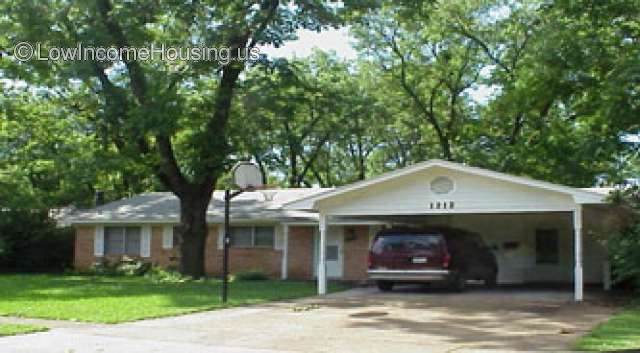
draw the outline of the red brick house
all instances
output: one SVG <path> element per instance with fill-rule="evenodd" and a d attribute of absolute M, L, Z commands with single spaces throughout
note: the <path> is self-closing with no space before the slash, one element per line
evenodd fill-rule
<path fill-rule="evenodd" d="M 499 266 L 498 283 L 562 282 L 575 283 L 575 300 L 581 300 L 583 284 L 608 282 L 607 253 L 597 239 L 611 231 L 609 207 L 604 199 L 609 189 L 578 189 L 438 160 L 431 160 L 338 188 L 276 189 L 245 193 L 233 200 L 231 206 L 231 272 L 259 268 L 271 277 L 286 279 L 318 279 L 320 294 L 324 293 L 327 279 L 365 280 L 369 241 L 380 228 L 396 224 L 420 226 L 445 225 L 468 229 L 481 234 L 485 242 L 494 250 Z M 82 270 L 103 259 L 114 259 L 126 255 L 164 266 L 178 265 L 179 257 L 179 200 L 170 193 L 153 192 L 139 195 L 78 213 L 68 220 L 76 229 L 75 267 Z M 207 215 L 209 226 L 206 250 L 206 272 L 212 276 L 221 274 L 222 252 L 223 192 L 215 191 Z M 553 263 L 536 259 L 554 259 Z"/>

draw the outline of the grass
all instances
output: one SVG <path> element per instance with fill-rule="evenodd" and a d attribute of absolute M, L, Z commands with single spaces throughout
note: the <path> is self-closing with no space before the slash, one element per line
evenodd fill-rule
<path fill-rule="evenodd" d="M 170 316 L 225 307 L 220 300 L 221 281 L 217 280 L 195 281 L 180 283 L 158 283 L 142 277 L 113 277 L 42 275 L 0 275 L 0 315 L 104 323 L 116 323 L 156 317 Z M 229 300 L 226 307 L 311 296 L 316 294 L 315 283 L 298 281 L 233 281 L 229 288 Z M 328 290 L 335 291 L 346 289 L 345 285 L 331 284 Z"/>
<path fill-rule="evenodd" d="M 606 322 L 596 327 L 589 333 L 581 338 L 576 344 L 576 348 L 580 350 L 603 351 L 630 350 L 629 349 L 640 350 L 640 303 L 637 303 L 615 315 Z"/>
<path fill-rule="evenodd" d="M 46 331 L 48 329 L 43 326 L 32 325 L 18 324 L 0 324 L 0 337 L 5 336 L 10 336 L 20 334 L 24 334 L 29 333 Z"/>

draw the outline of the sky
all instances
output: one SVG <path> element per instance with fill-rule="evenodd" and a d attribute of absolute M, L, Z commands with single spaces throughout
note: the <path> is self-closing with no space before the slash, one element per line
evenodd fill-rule
<path fill-rule="evenodd" d="M 352 48 L 351 44 L 354 40 L 350 36 L 346 27 L 338 29 L 330 29 L 319 32 L 307 30 L 300 30 L 298 33 L 298 40 L 286 42 L 282 47 L 276 48 L 272 46 L 264 46 L 260 47 L 260 52 L 271 57 L 281 57 L 290 59 L 295 57 L 302 58 L 309 56 L 315 47 L 324 51 L 335 51 L 341 57 L 345 59 L 355 59 L 358 53 Z"/>

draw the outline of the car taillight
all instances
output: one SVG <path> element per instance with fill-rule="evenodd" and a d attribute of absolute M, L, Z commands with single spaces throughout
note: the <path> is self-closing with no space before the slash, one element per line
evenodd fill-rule
<path fill-rule="evenodd" d="M 367 264 L 368 268 L 372 268 L 373 266 L 373 256 L 372 252 L 369 252 L 368 255 L 367 260 Z"/>
<path fill-rule="evenodd" d="M 444 255 L 443 266 L 444 268 L 448 268 L 450 264 L 451 257 L 448 253 Z"/>

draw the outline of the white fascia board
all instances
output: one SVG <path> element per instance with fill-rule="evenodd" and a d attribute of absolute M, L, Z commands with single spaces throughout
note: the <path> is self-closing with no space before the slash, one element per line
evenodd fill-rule
<path fill-rule="evenodd" d="M 363 225 L 384 225 L 388 223 L 388 221 L 368 220 L 364 220 L 360 221 L 356 220 L 338 220 L 336 221 L 332 220 L 328 220 L 328 224 L 333 225 L 342 225 L 346 226 Z M 315 222 L 283 222 L 283 225 L 305 225 L 316 226 L 320 223 L 317 221 Z"/>
<path fill-rule="evenodd" d="M 407 216 L 422 215 L 427 216 L 431 215 L 474 214 L 507 214 L 530 213 L 561 212 L 571 212 L 576 208 L 567 206 L 568 207 L 503 207 L 491 209 L 482 208 L 474 209 L 467 209 L 437 210 L 427 210 L 419 212 L 414 211 L 410 212 L 402 210 L 363 209 L 356 212 L 350 211 L 342 213 L 343 212 L 332 212 L 327 214 L 330 216 L 350 216 L 354 217 L 363 216 Z"/>
<path fill-rule="evenodd" d="M 86 220 L 75 220 L 69 221 L 69 225 L 108 225 L 112 224 L 123 225 L 129 225 L 152 224 L 179 224 L 179 222 L 173 219 L 159 220 L 117 220 L 101 219 L 99 220 L 90 219 Z"/>

